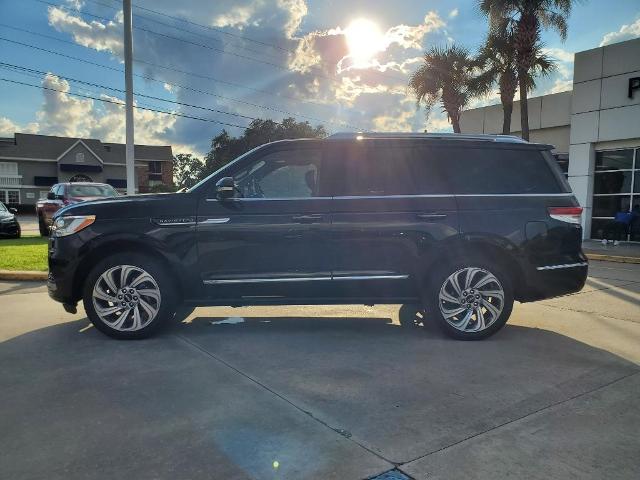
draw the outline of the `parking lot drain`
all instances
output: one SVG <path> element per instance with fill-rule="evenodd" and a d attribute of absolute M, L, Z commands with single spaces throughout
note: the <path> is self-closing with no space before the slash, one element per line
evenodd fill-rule
<path fill-rule="evenodd" d="M 398 470 L 395 469 L 369 479 L 372 480 L 411 480 L 411 478 L 406 475 Z"/>

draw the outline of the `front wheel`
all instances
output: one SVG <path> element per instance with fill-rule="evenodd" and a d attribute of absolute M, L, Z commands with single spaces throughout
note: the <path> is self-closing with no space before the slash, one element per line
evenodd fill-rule
<path fill-rule="evenodd" d="M 464 340 L 476 340 L 485 338 L 495 333 L 505 325 L 511 313 L 514 299 L 510 278 L 499 268 L 481 261 L 475 261 L 468 264 L 453 264 L 439 270 L 429 283 L 424 293 L 427 310 L 433 317 L 440 328 L 448 335 L 454 338 Z"/>
<path fill-rule="evenodd" d="M 140 254 L 132 253 L 112 256 L 99 263 L 90 273 L 85 284 L 83 298 L 84 307 L 90 320 L 97 329 L 109 336 L 120 339 L 137 339 L 149 337 L 167 320 L 174 317 L 177 294 L 172 281 L 163 268 L 152 259 Z"/>

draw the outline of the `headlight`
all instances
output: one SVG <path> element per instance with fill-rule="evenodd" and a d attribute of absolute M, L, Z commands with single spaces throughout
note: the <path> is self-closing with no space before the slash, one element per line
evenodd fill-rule
<path fill-rule="evenodd" d="M 95 215 L 86 215 L 84 216 L 66 216 L 58 217 L 53 224 L 51 230 L 51 235 L 55 237 L 64 237 L 78 232 L 95 222 Z"/>

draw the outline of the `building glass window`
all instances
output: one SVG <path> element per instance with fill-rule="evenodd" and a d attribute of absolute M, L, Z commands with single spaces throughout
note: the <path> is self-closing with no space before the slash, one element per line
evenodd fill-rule
<path fill-rule="evenodd" d="M 150 161 L 148 164 L 148 169 L 150 184 L 149 182 L 150 187 L 152 181 L 156 181 L 157 184 L 161 183 L 162 179 L 162 162 L 156 161 Z"/>
<path fill-rule="evenodd" d="M 20 190 L 0 190 L 0 202 L 7 204 L 20 204 Z"/>
<path fill-rule="evenodd" d="M 85 156 L 83 152 L 77 152 L 75 156 L 75 161 L 78 163 L 84 163 L 85 161 Z"/>
<path fill-rule="evenodd" d="M 632 211 L 637 213 L 628 230 L 622 240 L 640 241 L 640 148 L 596 152 L 594 179 L 593 202 L 591 237 L 595 239 L 605 238 L 617 213 Z"/>
<path fill-rule="evenodd" d="M 0 162 L 0 175 L 18 175 L 18 164 L 15 162 Z"/>

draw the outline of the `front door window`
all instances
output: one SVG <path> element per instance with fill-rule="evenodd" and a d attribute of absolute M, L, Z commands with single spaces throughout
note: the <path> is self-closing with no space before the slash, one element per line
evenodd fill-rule
<path fill-rule="evenodd" d="M 309 198 L 318 196 L 319 169 L 321 154 L 319 150 L 291 150 L 268 154 L 240 171 L 234 177 L 239 189 L 239 196 L 245 198 L 283 199 L 290 198 Z"/>

